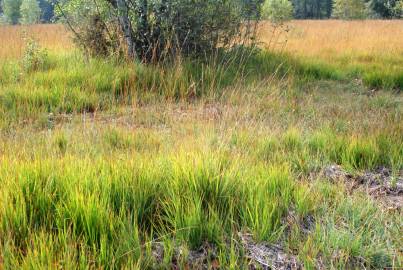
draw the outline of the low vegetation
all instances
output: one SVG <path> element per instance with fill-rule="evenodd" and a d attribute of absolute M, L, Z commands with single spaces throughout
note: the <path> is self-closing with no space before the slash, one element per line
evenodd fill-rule
<path fill-rule="evenodd" d="M 403 41 L 401 37 L 403 34 L 401 21 L 381 21 L 377 20 L 369 21 L 348 21 L 328 20 L 325 24 L 321 21 L 295 21 L 288 24 L 288 34 L 279 34 L 278 30 L 267 24 L 261 30 L 262 44 L 268 49 L 282 52 L 295 57 L 303 63 L 319 66 L 323 69 L 335 74 L 339 74 L 341 78 L 361 79 L 366 86 L 373 89 L 392 89 L 399 90 L 403 89 L 402 79 L 403 69 L 403 60 L 401 53 L 400 45 Z M 277 33 L 276 38 L 271 37 L 273 32 Z"/>
<path fill-rule="evenodd" d="M 393 199 L 401 200 L 403 154 L 401 45 L 398 41 L 401 21 L 338 22 L 334 21 L 319 22 L 327 31 L 316 31 L 317 21 L 288 23 L 289 33 L 271 36 L 273 29 L 266 25 L 259 30 L 263 41 L 257 49 L 236 47 L 226 52 L 219 51 L 208 59 L 196 60 L 180 57 L 174 61 L 155 64 L 129 63 L 118 58 L 101 59 L 83 56 L 71 43 L 59 26 L 3 27 L 0 31 L 13 45 L 0 50 L 0 268 L 11 269 L 76 268 L 139 269 L 219 269 L 247 269 L 253 265 L 265 267 L 261 261 L 255 261 L 250 246 L 243 241 L 249 235 L 255 243 L 275 245 L 306 269 L 327 269 L 398 268 L 402 266 L 401 245 L 401 205 L 391 204 L 384 198 L 392 194 L 373 196 L 358 179 L 365 173 L 387 168 L 397 194 Z M 336 163 L 351 176 L 348 180 L 329 178 L 323 170 Z M 23 28 L 33 39 L 19 39 Z M 361 37 L 366 47 L 356 45 Z M 390 44 L 391 35 L 397 39 Z M 282 46 L 283 37 L 289 41 Z M 58 35 L 44 35 L 52 31 Z"/>

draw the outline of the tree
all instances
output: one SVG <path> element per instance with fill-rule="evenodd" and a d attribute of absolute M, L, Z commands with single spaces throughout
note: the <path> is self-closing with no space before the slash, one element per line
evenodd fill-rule
<path fill-rule="evenodd" d="M 3 2 L 0 0 L 0 25 L 6 24 L 6 20 L 4 15 L 3 13 L 3 9 L 2 5 L 3 7 Z"/>
<path fill-rule="evenodd" d="M 316 19 L 329 18 L 331 15 L 332 10 L 333 2 L 332 0 L 291 0 L 293 5 L 294 11 L 294 17 L 300 19 L 308 19 L 306 18 Z"/>
<path fill-rule="evenodd" d="M 16 24 L 19 22 L 20 16 L 20 12 L 21 0 L 3 0 L 3 7 L 4 17 L 7 23 L 12 24 Z"/>
<path fill-rule="evenodd" d="M 402 0 L 371 0 L 367 3 L 368 13 L 369 13 L 371 17 L 380 18 L 392 18 L 396 17 L 399 18 L 399 12 L 395 13 L 397 12 L 395 11 L 399 9 L 399 5 L 402 5 Z"/>
<path fill-rule="evenodd" d="M 292 18 L 293 8 L 291 2 L 287 0 L 266 0 L 264 4 L 263 3 L 262 14 L 263 18 L 267 19 L 275 23 L 281 23 L 285 21 L 289 20 Z"/>
<path fill-rule="evenodd" d="M 341 19 L 364 19 L 367 15 L 365 2 L 362 0 L 335 0 L 333 12 L 333 17 Z"/>
<path fill-rule="evenodd" d="M 325 10 L 326 18 L 330 18 L 332 13 L 333 5 L 333 0 L 326 0 L 325 3 Z"/>
<path fill-rule="evenodd" d="M 393 14 L 395 18 L 399 18 L 402 19 L 403 17 L 403 1 L 402 0 L 398 1 L 393 9 Z"/>
<path fill-rule="evenodd" d="M 134 43 L 132 30 L 129 18 L 129 12 L 128 5 L 126 4 L 124 0 L 116 0 L 115 3 L 115 7 L 118 11 L 118 14 L 119 22 L 122 28 L 126 42 L 127 46 L 128 56 L 132 58 L 135 56 L 135 47 Z M 145 9 L 140 12 L 139 17 L 141 21 L 144 21 L 144 17 L 146 16 L 147 7 L 146 3 L 148 2 L 145 0 L 143 0 L 142 6 L 141 4 L 140 7 Z M 140 27 L 145 27 L 147 26 L 140 25 Z M 142 29 L 144 30 L 139 30 L 142 31 L 146 31 L 146 29 Z"/>
<path fill-rule="evenodd" d="M 93 36 L 108 43 L 107 45 L 111 50 L 122 49 L 116 42 L 123 36 L 127 54 L 131 58 L 135 57 L 145 62 L 158 61 L 168 55 L 178 55 L 200 57 L 204 57 L 219 48 L 227 49 L 235 45 L 241 39 L 245 41 L 251 41 L 256 31 L 256 27 L 260 14 L 261 0 L 131 0 L 61 0 L 56 2 L 56 11 L 59 16 L 63 17 L 76 36 L 82 46 L 96 53 L 97 51 L 90 48 L 89 44 L 100 44 L 99 40 L 94 42 L 90 40 Z M 88 35 L 88 29 L 92 29 L 98 35 Z M 92 17 L 100 18 L 101 20 L 88 19 Z M 118 28 L 120 33 L 116 34 Z"/>
<path fill-rule="evenodd" d="M 42 11 L 41 17 L 41 21 L 46 22 L 51 22 L 54 16 L 54 8 L 50 1 L 48 0 L 39 0 L 39 5 Z"/>
<path fill-rule="evenodd" d="M 33 24 L 38 23 L 41 15 L 41 10 L 39 6 L 39 4 L 37 0 L 23 0 L 21 5 L 20 8 L 20 12 L 21 16 L 20 21 L 21 24 Z"/>

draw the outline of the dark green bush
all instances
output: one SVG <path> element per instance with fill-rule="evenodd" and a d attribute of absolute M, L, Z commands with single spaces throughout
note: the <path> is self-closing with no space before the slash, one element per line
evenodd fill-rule
<path fill-rule="evenodd" d="M 133 1 L 119 0 L 108 0 L 98 1 L 98 5 L 91 0 L 66 1 L 64 5 L 58 5 L 60 13 L 72 28 L 80 45 L 86 49 L 90 54 L 101 55 L 107 54 L 111 49 L 116 52 L 122 49 L 118 41 L 123 42 L 130 57 L 132 52 L 139 59 L 145 62 L 158 61 L 168 55 L 179 55 L 203 57 L 213 52 L 218 47 L 228 48 L 240 43 L 250 43 L 254 38 L 260 12 L 261 0 L 176 0 L 172 1 L 162 0 L 137 0 Z"/>

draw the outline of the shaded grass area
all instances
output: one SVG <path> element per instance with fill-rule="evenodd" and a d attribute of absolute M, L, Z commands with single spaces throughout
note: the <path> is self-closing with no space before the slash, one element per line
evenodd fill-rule
<path fill-rule="evenodd" d="M 362 77 L 365 84 L 370 87 L 392 89 L 401 89 L 402 78 L 403 74 L 398 68 L 390 69 L 380 67 L 363 69 L 359 66 L 355 67 L 344 67 L 311 60 L 296 59 L 288 55 L 274 54 L 262 51 L 252 51 L 241 48 L 231 53 L 218 54 L 211 59 L 204 61 L 179 60 L 158 66 L 152 65 L 147 66 L 138 63 L 128 64 L 97 59 L 84 60 L 79 54 L 50 55 L 43 66 L 39 70 L 25 73 L 17 62 L 8 62 L 1 65 L 0 82 L 0 112 L 4 118 L 18 119 L 34 117 L 41 113 L 57 113 L 90 112 L 111 109 L 117 104 L 130 105 L 134 103 L 146 103 L 158 100 L 191 100 L 198 97 L 210 99 L 216 99 L 222 96 L 229 88 L 268 83 L 279 80 L 288 81 L 292 87 L 303 88 L 306 83 L 323 80 L 350 81 L 357 77 Z"/>
<path fill-rule="evenodd" d="M 333 57 L 331 60 L 325 60 L 320 57 L 316 58 L 310 57 L 298 57 L 288 53 L 264 53 L 251 63 L 260 63 L 259 59 L 265 62 L 276 63 L 277 69 L 280 75 L 289 73 L 289 75 L 298 79 L 302 83 L 307 81 L 329 79 L 339 81 L 349 81 L 357 79 L 362 81 L 365 87 L 375 89 L 385 89 L 395 91 L 401 91 L 403 88 L 403 60 L 398 56 L 394 57 L 390 56 L 370 56 L 342 55 Z M 261 68 L 261 65 L 256 66 Z"/>
<path fill-rule="evenodd" d="M 326 20 L 326 22 L 319 20 L 304 20 L 302 21 L 293 21 L 287 24 L 288 31 L 283 31 L 275 28 L 267 22 L 261 25 L 259 37 L 263 46 L 276 51 L 285 51 L 297 59 L 309 62 L 321 62 L 350 77 L 362 80 L 365 85 L 372 89 L 379 89 L 384 88 L 389 89 L 402 90 L 403 56 L 401 47 L 403 33 L 402 22 L 398 20 L 372 20 L 358 21 Z"/>
<path fill-rule="evenodd" d="M 331 65 L 345 73 L 352 78 L 357 78 L 362 80 L 365 86 L 374 89 L 386 89 L 398 91 L 402 91 L 403 87 L 403 59 L 399 54 L 393 55 L 373 55 L 366 53 L 368 54 L 347 54 L 334 57 Z"/>

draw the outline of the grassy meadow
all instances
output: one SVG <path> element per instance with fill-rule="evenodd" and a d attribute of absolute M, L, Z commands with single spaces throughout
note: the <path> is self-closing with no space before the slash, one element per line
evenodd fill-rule
<path fill-rule="evenodd" d="M 285 34 L 272 35 L 271 33 L 278 31 L 269 25 L 265 25 L 261 31 L 262 41 L 266 47 L 297 57 L 307 64 L 316 65 L 325 67 L 331 62 L 332 72 L 336 72 L 340 78 L 359 78 L 367 87 L 376 89 L 385 88 L 403 89 L 403 56 L 402 52 L 403 36 L 403 25 L 401 20 L 379 20 L 351 21 L 329 20 L 324 24 L 319 20 L 307 20 L 303 21 L 297 21 L 287 24 L 289 32 Z"/>
<path fill-rule="evenodd" d="M 385 198 L 387 192 L 374 196 L 362 183 L 361 176 L 386 167 L 389 171 L 395 201 L 402 202 L 401 184 L 403 167 L 402 89 L 403 85 L 403 21 L 331 21 L 292 21 L 287 32 L 278 32 L 265 23 L 260 30 L 261 49 L 252 51 L 240 49 L 227 54 L 221 53 L 206 61 L 179 59 L 170 64 L 150 65 L 127 63 L 117 59 L 87 59 L 76 49 L 61 25 L 47 25 L 0 28 L 0 269 L 256 269 L 266 269 L 267 265 L 254 259 L 255 255 L 244 239 L 250 235 L 256 250 L 259 243 L 278 246 L 289 257 L 299 261 L 292 269 L 398 269 L 403 266 L 401 229 L 402 225 L 401 204 L 393 207 Z M 341 167 L 350 178 L 331 180 L 324 172 L 325 168 L 336 164 Z M 36 42 L 22 39 L 24 35 L 32 36 Z"/>

